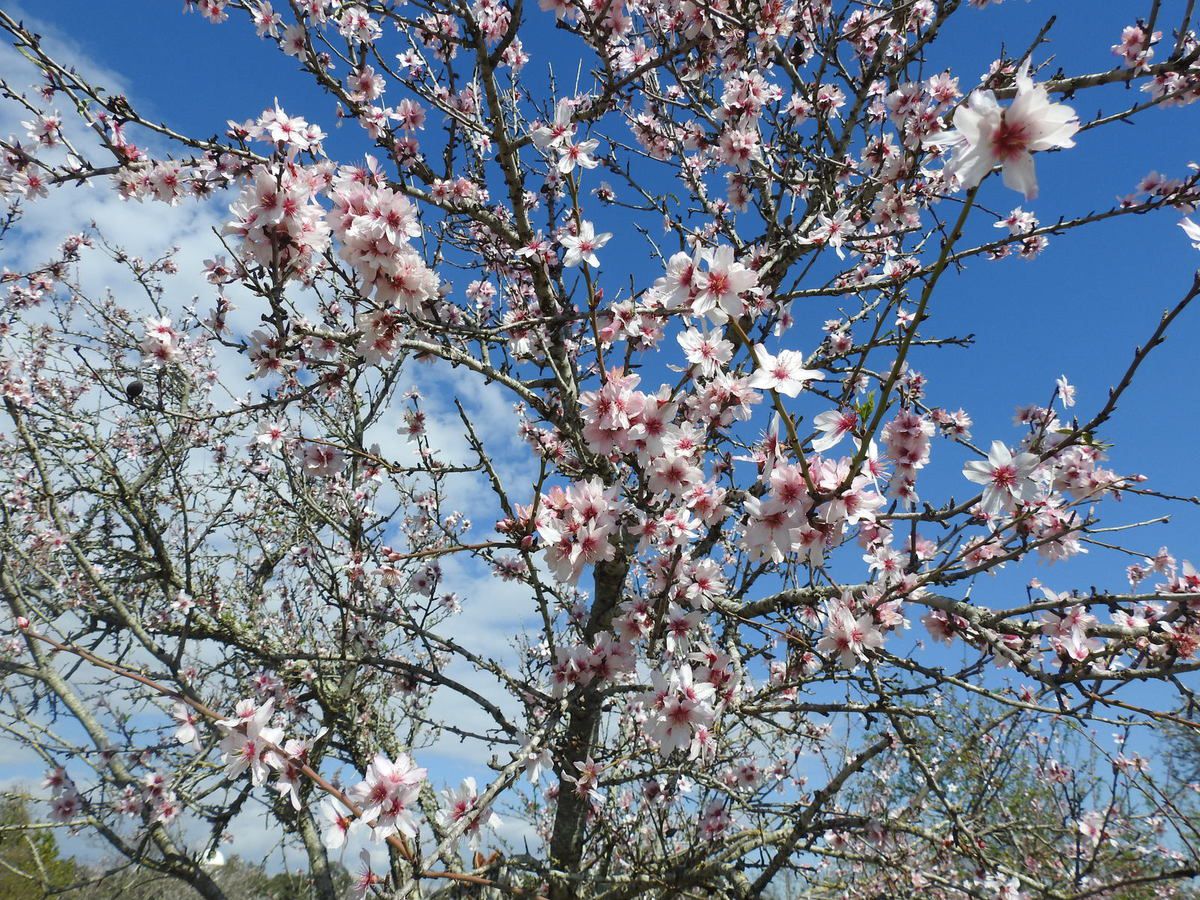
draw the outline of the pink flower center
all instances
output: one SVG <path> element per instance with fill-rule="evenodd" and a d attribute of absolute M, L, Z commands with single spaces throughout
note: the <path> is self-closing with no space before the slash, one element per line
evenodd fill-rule
<path fill-rule="evenodd" d="M 1003 465 L 995 468 L 992 475 L 992 484 L 999 488 L 1011 489 L 1015 486 L 1017 479 L 1017 475 L 1015 467 L 1011 465 Z"/>
<path fill-rule="evenodd" d="M 1009 162 L 1027 152 L 1031 138 L 1025 123 L 1008 121 L 1007 117 L 1002 117 L 1000 125 L 993 134 L 991 138 L 991 147 L 993 155 L 1002 162 Z"/>

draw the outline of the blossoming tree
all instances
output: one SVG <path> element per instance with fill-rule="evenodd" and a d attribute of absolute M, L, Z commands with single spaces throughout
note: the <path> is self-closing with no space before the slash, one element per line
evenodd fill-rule
<path fill-rule="evenodd" d="M 29 81 L 0 86 L 25 131 L 0 141 L 5 240 L 21 242 L 21 217 L 63 191 L 115 191 L 129 203 L 226 209 L 203 273 L 181 271 L 173 255 L 133 257 L 104 226 L 67 233 L 54 257 L 3 275 L 0 578 L 4 734 L 46 762 L 45 817 L 100 836 L 122 859 L 224 897 L 210 869 L 227 836 L 249 818 L 305 863 L 314 897 L 335 897 L 330 863 L 350 853 L 360 895 L 583 897 L 767 896 L 1181 897 L 1200 862 L 1194 803 L 1149 762 L 1157 725 L 1194 730 L 1200 575 L 1119 515 L 1121 496 L 1190 504 L 1106 463 L 1106 428 L 1144 365 L 1200 291 L 1186 282 L 1111 370 L 1111 389 L 1096 403 L 1062 378 L 1022 410 L 1012 433 L 972 435 L 972 397 L 917 370 L 929 353 L 969 353 L 972 340 L 938 326 L 960 270 L 1018 265 L 1111 220 L 1179 222 L 1177 254 L 1200 242 L 1198 172 L 1150 175 L 1119 203 L 1078 211 L 1037 177 L 1044 160 L 1155 111 L 1195 134 L 1200 61 L 1191 3 L 1150 2 L 1083 72 L 1055 71 L 1048 42 L 1064 22 L 995 40 L 984 77 L 936 67 L 945 40 L 992 12 L 954 0 L 729 0 L 466 2 L 187 0 L 185 9 L 225 29 L 249 28 L 313 82 L 359 155 L 334 159 L 326 128 L 288 112 L 288 98 L 217 137 L 187 135 L 84 76 L 3 10 L 0 25 L 29 65 Z M 511 633 L 482 633 L 469 622 L 502 596 L 516 611 Z M 99 292 L 84 274 L 93 259 L 124 271 L 129 291 Z M 1070 583 L 1072 558 L 1089 551 L 1109 587 Z M 1051 562 L 1024 591 L 990 574 L 1021 572 L 1023 560 Z M 176 286 L 192 274 L 206 277 L 209 293 L 187 303 Z M 1043 210 L 991 211 L 1015 193 Z M 497 398 L 502 414 L 482 423 L 477 398 Z M 1089 203 L 1132 188 L 1105 183 Z"/>

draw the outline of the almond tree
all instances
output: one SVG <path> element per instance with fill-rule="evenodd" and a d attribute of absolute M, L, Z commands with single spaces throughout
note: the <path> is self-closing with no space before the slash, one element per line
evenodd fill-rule
<path fill-rule="evenodd" d="M 101 836 L 121 858 L 223 898 L 212 855 L 247 820 L 305 859 L 314 897 L 336 897 L 331 863 L 366 846 L 355 889 L 366 896 L 726 897 L 795 896 L 1080 897 L 1185 896 L 1198 864 L 1194 805 L 1145 759 L 1160 727 L 1193 729 L 1200 576 L 1191 564 L 1155 547 L 1113 504 L 1123 496 L 1190 504 L 1108 464 L 1110 421 L 1148 358 L 1200 292 L 1200 281 L 1177 285 L 1098 400 L 1061 379 L 1024 404 L 1012 433 L 972 436 L 972 398 L 916 369 L 934 353 L 969 353 L 973 338 L 938 325 L 962 269 L 1007 270 L 1105 222 L 1181 221 L 1175 253 L 1188 254 L 1200 176 L 1194 168 L 1129 184 L 1101 183 L 1081 210 L 1037 174 L 1051 154 L 1082 153 L 1097 129 L 1127 128 L 1160 106 L 1194 132 L 1200 61 L 1191 3 L 1152 2 L 1085 71 L 1061 71 L 1047 44 L 1071 16 L 1028 34 L 988 36 L 983 76 L 937 68 L 946 42 L 986 21 L 986 0 L 582 2 L 433 2 L 186 0 L 186 10 L 226 29 L 254 27 L 266 53 L 281 52 L 329 99 L 326 124 L 288 114 L 288 98 L 218 137 L 189 136 L 87 78 L 9 13 L 0 22 L 36 84 L 0 84 L 26 131 L 2 141 L 7 241 L 45 197 L 93 188 L 139 203 L 226 209 L 194 303 L 173 252 L 138 258 L 101 224 L 65 236 L 55 257 L 3 275 L 0 568 L 5 736 L 46 761 L 46 817 Z M 469 626 L 496 598 L 517 597 L 519 628 L 483 637 Z M 1072 582 L 1070 559 L 1086 552 L 1112 574 L 1105 589 Z M 460 764 L 434 765 L 452 741 L 492 770 L 485 784 Z M 1024 592 L 980 576 L 1050 562 Z M 331 158 L 333 125 L 353 130 L 357 156 Z M 109 293 L 87 277 L 101 261 L 127 285 Z M 1065 731 L 1087 744 L 1086 766 L 1059 751 Z M 992 211 L 1018 192 L 1042 210 Z M 454 585 L 487 576 L 496 588 L 462 595 Z"/>

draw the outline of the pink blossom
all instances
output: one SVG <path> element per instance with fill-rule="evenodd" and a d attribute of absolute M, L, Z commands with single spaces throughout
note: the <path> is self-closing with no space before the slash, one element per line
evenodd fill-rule
<path fill-rule="evenodd" d="M 567 251 L 563 259 L 563 265 L 569 268 L 578 266 L 582 262 L 593 268 L 599 268 L 599 261 L 595 251 L 604 247 L 612 237 L 611 233 L 602 233 L 597 235 L 591 222 L 585 221 L 580 224 L 577 234 L 565 234 L 558 241 Z"/>
<path fill-rule="evenodd" d="M 825 376 L 822 372 L 804 368 L 804 358 L 798 351 L 782 350 L 777 356 L 770 354 L 761 343 L 755 346 L 756 368 L 748 383 L 750 387 L 775 391 L 795 398 L 810 380 L 823 380 Z"/>
<path fill-rule="evenodd" d="M 964 466 L 963 473 L 968 480 L 984 486 L 982 508 L 991 515 L 996 516 L 1006 511 L 1011 512 L 1017 502 L 1030 502 L 1036 495 L 1037 490 L 1033 475 L 1039 464 L 1038 458 L 1033 454 L 1022 452 L 1015 455 L 1000 441 L 994 441 L 986 461 L 971 461 Z"/>
<path fill-rule="evenodd" d="M 821 433 L 821 437 L 812 440 L 813 449 L 820 453 L 824 453 L 838 444 L 845 435 L 852 433 L 859 423 L 858 414 L 854 410 L 824 411 L 813 418 L 813 426 Z"/>

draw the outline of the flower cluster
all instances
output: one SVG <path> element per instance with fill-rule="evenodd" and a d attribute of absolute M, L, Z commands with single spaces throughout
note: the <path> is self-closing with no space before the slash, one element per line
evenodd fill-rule
<path fill-rule="evenodd" d="M 713 744 L 709 729 L 716 717 L 712 702 L 716 690 L 711 683 L 695 680 L 691 666 L 686 663 L 664 674 L 656 671 L 652 673 L 652 688 L 641 698 L 645 712 L 644 735 L 657 745 L 660 753 L 666 756 L 677 750 L 687 750 L 691 757 L 699 756 Z"/>
<path fill-rule="evenodd" d="M 416 766 L 408 755 L 400 754 L 394 761 L 382 754 L 377 754 L 366 770 L 364 780 L 350 788 L 350 796 L 361 809 L 360 821 L 371 828 L 373 840 L 382 841 L 395 833 L 410 838 L 417 836 L 418 827 L 415 815 L 422 783 L 427 779 L 427 770 Z"/>
<path fill-rule="evenodd" d="M 934 422 L 915 410 L 901 410 L 894 418 L 885 424 L 882 435 L 887 445 L 887 455 L 895 464 L 895 470 L 889 482 L 888 494 L 914 504 L 918 499 L 916 488 L 917 473 L 929 463 L 931 446 L 930 439 L 934 432 Z"/>
<path fill-rule="evenodd" d="M 472 776 L 463 779 L 458 789 L 449 789 L 442 792 L 443 804 L 439 809 L 438 816 L 439 822 L 444 829 L 459 828 L 467 835 L 471 848 L 478 849 L 484 829 L 497 830 L 502 824 L 500 817 L 495 814 L 489 806 L 480 804 L 475 780 Z"/>
<path fill-rule="evenodd" d="M 706 317 L 715 324 L 724 324 L 729 318 L 743 315 L 747 308 L 747 302 L 755 293 L 758 283 L 757 273 L 737 260 L 732 247 L 723 245 L 715 248 L 699 247 L 692 254 L 677 252 L 668 260 L 665 275 L 654 282 L 646 301 L 648 305 L 661 304 L 668 309 L 683 309 L 692 315 Z"/>
<path fill-rule="evenodd" d="M 559 580 L 569 582 L 577 581 L 585 566 L 613 558 L 615 550 L 610 540 L 615 532 L 621 507 L 615 488 L 607 488 L 597 479 L 573 484 L 566 489 L 556 487 L 540 499 L 536 527 L 539 536 L 546 546 L 546 562 Z"/>
<path fill-rule="evenodd" d="M 231 218 L 224 232 L 241 238 L 241 247 L 248 260 L 264 267 L 276 267 L 301 280 L 310 280 L 324 265 L 323 255 L 330 244 L 330 231 L 325 221 L 325 209 L 316 201 L 328 180 L 328 164 L 305 167 L 295 163 L 256 166 L 230 209 Z"/>
<path fill-rule="evenodd" d="M 829 608 L 824 635 L 817 644 L 817 649 L 824 653 L 836 656 L 841 666 L 852 670 L 868 659 L 867 652 L 878 649 L 883 645 L 883 636 L 871 613 L 855 614 L 852 599 L 844 597 Z"/>
<path fill-rule="evenodd" d="M 51 814 L 54 820 L 60 822 L 69 822 L 82 810 L 83 800 L 74 782 L 62 767 L 57 767 L 46 775 L 42 785 L 51 790 Z"/>
<path fill-rule="evenodd" d="M 366 167 L 341 167 L 328 191 L 334 204 L 328 215 L 329 226 L 339 242 L 339 255 L 353 267 L 379 304 L 411 313 L 417 313 L 423 303 L 433 300 L 438 294 L 439 279 L 413 247 L 410 240 L 421 235 L 421 228 L 415 207 L 406 197 L 383 184 L 378 170 L 369 159 Z"/>
<path fill-rule="evenodd" d="M 140 346 L 143 361 L 154 368 L 161 368 L 174 362 L 180 357 L 180 335 L 173 326 L 169 318 L 146 318 L 144 325 L 145 333 Z"/>

